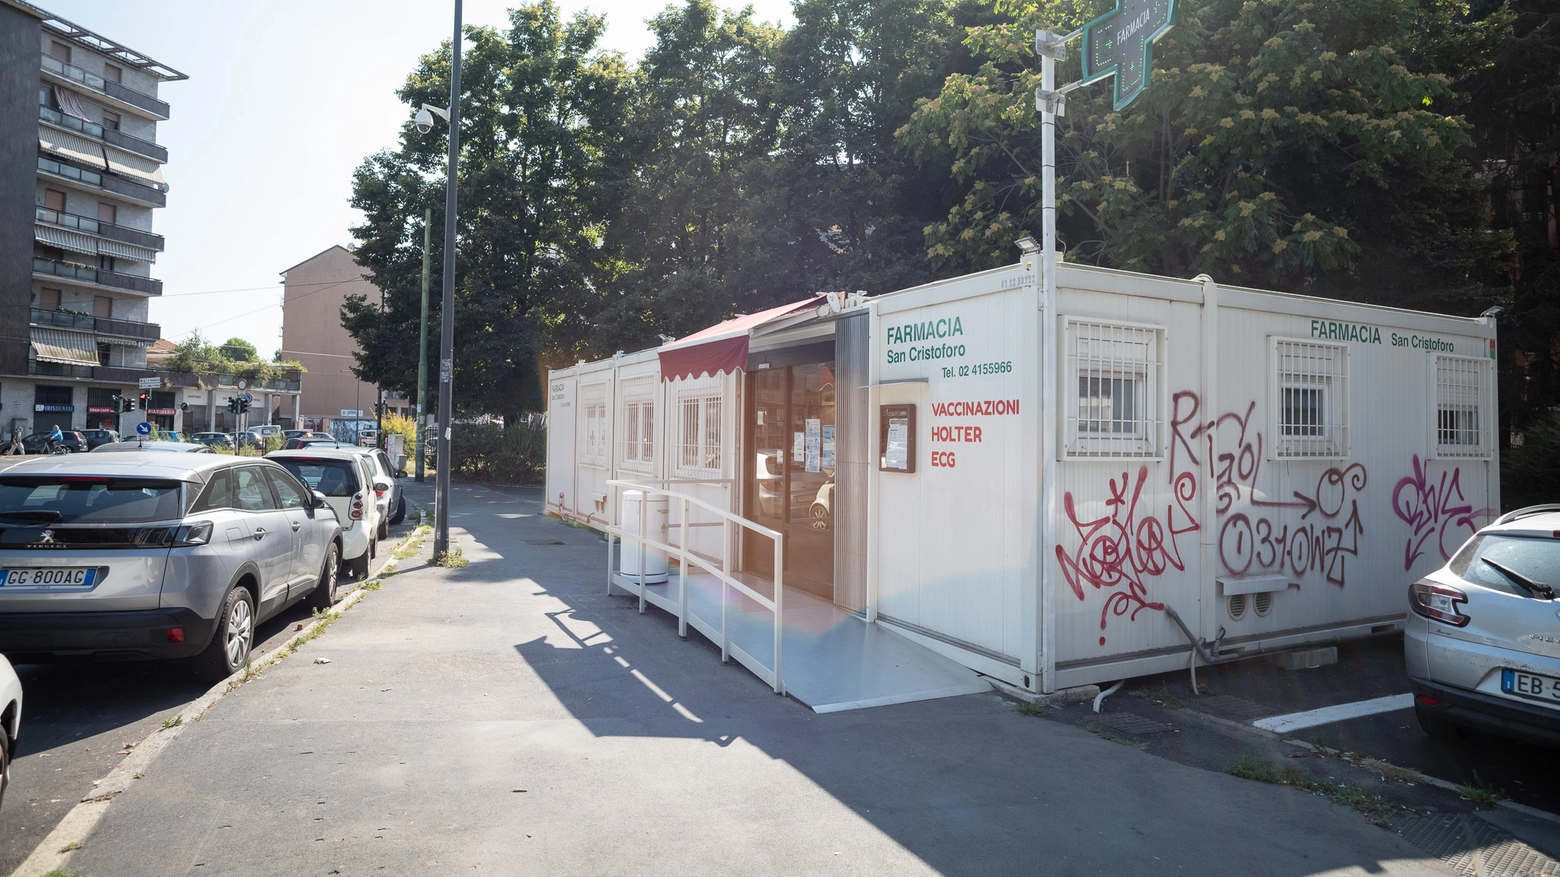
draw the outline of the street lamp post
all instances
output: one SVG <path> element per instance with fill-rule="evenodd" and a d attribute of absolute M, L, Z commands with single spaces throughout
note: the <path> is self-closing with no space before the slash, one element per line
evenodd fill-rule
<path fill-rule="evenodd" d="M 421 312 L 419 354 L 417 378 L 417 395 L 415 445 L 415 480 L 419 483 L 425 482 L 425 474 L 427 366 L 427 331 L 429 296 L 429 270 L 431 235 L 431 207 L 425 210 L 423 256 L 421 282 Z"/>
<path fill-rule="evenodd" d="M 462 0 L 455 0 L 450 91 L 448 111 L 449 136 L 447 166 L 445 230 L 443 256 L 441 339 L 439 374 L 437 461 L 435 501 L 434 555 L 449 551 L 449 497 L 451 458 L 450 452 L 452 401 L 454 327 L 454 301 L 459 123 L 459 107 L 462 36 Z"/>

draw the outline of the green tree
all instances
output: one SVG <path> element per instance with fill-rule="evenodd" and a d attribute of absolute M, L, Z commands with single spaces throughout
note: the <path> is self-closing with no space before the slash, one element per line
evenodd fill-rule
<path fill-rule="evenodd" d="M 1470 20 L 1455 0 L 1358 0 L 1348 3 L 1182 0 L 1176 26 L 1156 45 L 1152 88 L 1122 112 L 1112 112 L 1107 85 L 1074 91 L 1058 130 L 1060 237 L 1071 259 L 1177 276 L 1206 272 L 1226 281 L 1399 305 L 1478 310 L 1466 297 L 1478 291 L 1504 243 L 1483 233 L 1485 200 L 1466 152 L 1472 144 L 1455 78 L 1474 70 L 1500 34 L 1497 26 Z M 988 60 L 975 74 L 951 77 L 938 97 L 922 104 L 900 135 L 909 148 L 931 160 L 945 144 L 955 150 L 953 172 L 967 186 L 964 200 L 928 230 L 929 253 L 942 265 L 984 268 L 1010 259 L 1012 239 L 1040 228 L 1041 154 L 1033 93 L 1040 81 L 1031 46 L 1034 27 L 1068 31 L 1105 10 L 1105 3 L 1058 0 L 1018 7 L 1011 22 L 971 29 L 968 44 Z M 1063 81 L 1078 78 L 1076 64 L 1061 64 Z"/>
<path fill-rule="evenodd" d="M 237 337 L 232 337 L 222 344 L 219 349 L 224 357 L 235 362 L 256 362 L 260 360 L 257 348 L 251 343 L 244 339 Z"/>
<path fill-rule="evenodd" d="M 509 29 L 466 28 L 471 47 L 463 53 L 456 297 L 455 410 L 512 416 L 541 406 L 540 358 L 564 359 L 577 351 L 600 301 L 595 280 L 606 268 L 602 240 L 617 199 L 630 74 L 619 55 L 597 51 L 605 19 L 582 13 L 564 22 L 555 3 L 545 0 L 511 10 Z M 441 265 L 444 160 L 448 133 L 441 125 L 422 135 L 407 122 L 399 149 L 371 156 L 355 173 L 353 204 L 364 212 L 364 222 L 352 230 L 361 243 L 355 255 L 383 294 L 383 302 L 349 296 L 341 319 L 362 350 L 354 370 L 364 381 L 415 393 L 424 208 L 434 209 L 433 265 Z M 410 107 L 447 102 L 451 50 L 447 42 L 440 51 L 423 57 L 397 96 Z M 434 293 L 430 316 L 437 339 L 438 295 Z"/>
<path fill-rule="evenodd" d="M 222 354 L 220 349 L 212 345 L 197 331 L 192 331 L 184 341 L 176 345 L 173 352 L 164 362 L 162 367 L 169 371 L 182 373 L 209 374 L 228 373 L 232 363 Z"/>

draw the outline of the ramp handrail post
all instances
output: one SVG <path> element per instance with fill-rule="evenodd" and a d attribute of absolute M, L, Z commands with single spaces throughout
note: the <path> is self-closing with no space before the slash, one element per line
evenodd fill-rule
<path fill-rule="evenodd" d="M 681 497 L 681 526 L 679 550 L 679 637 L 687 638 L 688 592 L 688 574 L 689 504 L 686 497 Z"/>
<path fill-rule="evenodd" d="M 729 651 L 730 642 L 727 627 L 727 607 L 729 600 L 729 586 L 727 582 L 730 575 L 730 545 L 731 541 L 730 526 L 731 520 L 726 517 L 722 517 L 722 570 L 720 598 L 721 612 L 721 659 L 723 664 L 730 662 Z"/>
<path fill-rule="evenodd" d="M 610 530 L 619 526 L 615 515 L 609 507 L 607 541 L 607 583 L 606 596 L 612 596 L 613 580 L 613 535 Z M 619 488 L 614 484 L 609 483 L 609 499 L 616 494 Z"/>
<path fill-rule="evenodd" d="M 776 694 L 784 694 L 784 689 L 781 673 L 782 659 L 783 622 L 782 618 L 783 596 L 783 534 L 777 533 L 774 539 L 774 584 L 773 593 L 774 617 L 774 690 Z"/>
<path fill-rule="evenodd" d="M 644 614 L 646 606 L 645 589 L 645 580 L 647 556 L 646 543 L 646 507 L 647 491 L 642 488 L 639 492 L 639 529 L 637 550 L 638 554 L 638 567 L 639 613 Z"/>

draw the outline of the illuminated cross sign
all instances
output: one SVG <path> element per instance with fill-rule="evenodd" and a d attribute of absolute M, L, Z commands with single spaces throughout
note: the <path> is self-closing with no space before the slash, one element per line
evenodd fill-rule
<path fill-rule="evenodd" d="M 1117 0 L 1117 8 L 1086 24 L 1083 30 L 1083 82 L 1091 82 L 1115 74 L 1113 108 L 1119 111 L 1136 99 L 1147 86 L 1150 74 L 1152 45 L 1173 26 L 1175 0 Z"/>

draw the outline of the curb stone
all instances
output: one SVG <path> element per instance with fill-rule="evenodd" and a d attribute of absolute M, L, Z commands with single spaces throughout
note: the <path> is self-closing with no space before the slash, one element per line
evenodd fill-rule
<path fill-rule="evenodd" d="M 146 770 L 162 751 L 190 725 L 202 717 L 223 697 L 242 686 L 246 674 L 251 678 L 265 668 L 285 658 L 295 650 L 292 645 L 299 637 L 307 637 L 364 599 L 371 592 L 365 586 L 393 572 L 398 563 L 393 553 L 408 544 L 416 532 L 415 527 L 391 549 L 392 555 L 374 576 L 359 583 L 350 594 L 287 640 L 260 656 L 252 656 L 248 667 L 217 683 L 178 712 L 181 722 L 171 727 L 155 729 L 135 745 L 130 754 L 103 778 L 94 782 L 92 791 L 78 802 L 9 877 L 37 877 L 64 866 L 71 854 L 58 852 L 64 847 L 83 844 L 104 815 L 113 799 L 126 790 Z"/>

